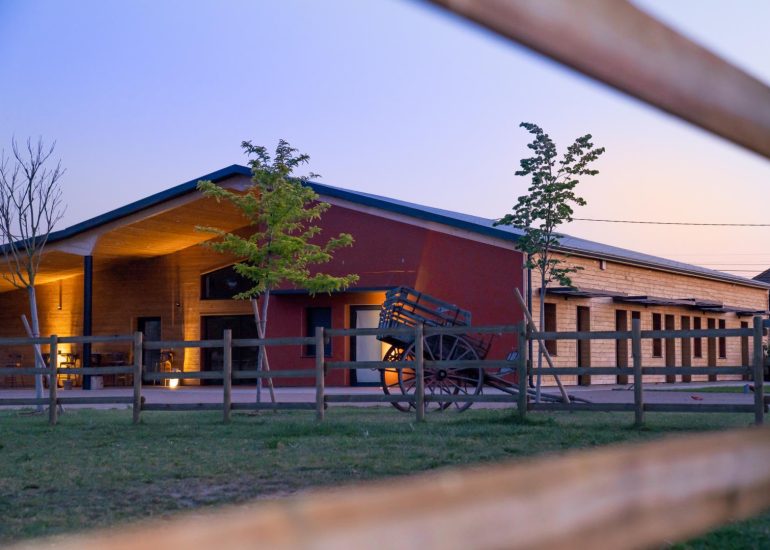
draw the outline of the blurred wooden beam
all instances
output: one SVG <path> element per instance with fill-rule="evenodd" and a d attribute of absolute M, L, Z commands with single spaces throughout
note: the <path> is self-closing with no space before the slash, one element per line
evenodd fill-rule
<path fill-rule="evenodd" d="M 110 530 L 22 543 L 16 549 L 103 550 L 134 550 L 168 548 L 233 550 L 247 548 L 306 548 L 331 549 L 390 548 L 423 550 L 429 548 L 647 548 L 686 538 L 732 520 L 746 518 L 770 507 L 770 430 L 764 427 L 573 452 L 563 456 L 537 457 L 523 463 L 484 465 L 475 468 L 453 469 L 337 489 L 326 489 L 292 498 L 228 508 Z"/>
<path fill-rule="evenodd" d="M 578 71 L 770 159 L 770 87 L 680 34 L 624 0 L 431 0 L 435 3 Z"/>

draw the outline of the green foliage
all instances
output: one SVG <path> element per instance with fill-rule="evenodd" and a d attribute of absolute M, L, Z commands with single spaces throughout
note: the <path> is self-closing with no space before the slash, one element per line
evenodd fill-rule
<path fill-rule="evenodd" d="M 216 200 L 230 202 L 240 211 L 254 232 L 247 237 L 212 227 L 196 228 L 220 238 L 204 244 L 210 249 L 242 259 L 234 267 L 235 271 L 253 283 L 252 288 L 235 296 L 238 300 L 256 297 L 286 282 L 308 290 L 311 294 L 343 290 L 358 280 L 358 276 L 353 274 L 337 277 L 323 273 L 312 273 L 313 266 L 330 262 L 334 250 L 353 245 L 353 238 L 350 234 L 342 233 L 319 244 L 321 228 L 314 224 L 331 205 L 320 201 L 318 196 L 306 183 L 312 175 L 299 177 L 292 175 L 295 169 L 309 160 L 309 155 L 300 154 L 285 141 L 280 140 L 272 159 L 265 148 L 244 140 L 242 147 L 247 155 L 254 157 L 249 162 L 253 176 L 251 186 L 243 193 L 229 191 L 210 181 L 198 181 L 198 188 L 203 194 Z"/>
<path fill-rule="evenodd" d="M 583 206 L 587 202 L 574 192 L 580 176 L 593 176 L 599 172 L 589 167 L 604 152 L 605 148 L 595 148 L 590 133 L 575 140 L 559 161 L 556 146 L 549 136 L 537 125 L 529 123 L 519 124 L 533 135 L 534 139 L 527 147 L 534 152 L 534 156 L 520 160 L 521 169 L 516 172 L 516 176 L 531 176 L 531 182 L 526 195 L 520 196 L 510 213 L 498 220 L 494 225 L 510 225 L 525 232 L 518 242 L 518 246 L 527 256 L 527 268 L 538 270 L 544 283 L 557 281 L 564 286 L 571 286 L 570 274 L 575 272 L 580 268 L 568 266 L 563 260 L 552 257 L 553 250 L 559 246 L 561 235 L 556 232 L 557 226 L 572 220 L 573 205 Z"/>

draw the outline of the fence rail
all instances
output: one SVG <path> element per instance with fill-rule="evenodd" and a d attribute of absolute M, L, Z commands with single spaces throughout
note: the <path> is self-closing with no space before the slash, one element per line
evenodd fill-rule
<path fill-rule="evenodd" d="M 119 374 L 133 375 L 133 396 L 59 397 L 56 383 L 49 383 L 49 395 L 45 398 L 0 398 L 0 406 L 48 405 L 50 422 L 56 424 L 58 404 L 132 404 L 134 423 L 140 420 L 142 411 L 199 410 L 222 411 L 224 421 L 229 421 L 231 410 L 275 410 L 286 409 L 315 410 L 317 419 L 323 420 L 327 405 L 333 403 L 400 403 L 413 408 L 418 421 L 425 420 L 426 403 L 509 403 L 523 419 L 529 411 L 634 411 L 637 424 L 643 424 L 646 412 L 731 412 L 754 413 L 756 424 L 764 421 L 763 371 L 766 363 L 762 345 L 763 321 L 757 315 L 752 328 L 728 329 L 642 331 L 639 320 L 633 320 L 631 331 L 537 332 L 525 323 L 479 327 L 428 327 L 419 324 L 410 328 L 318 329 L 313 337 L 290 337 L 234 339 L 228 329 L 221 339 L 195 340 L 144 341 L 141 332 L 129 335 L 28 338 L 0 338 L 0 346 L 48 344 L 53 358 L 60 343 L 101 343 L 132 342 L 134 359 L 130 365 L 83 368 L 0 368 L 0 375 L 26 375 L 54 377 L 62 374 L 92 376 Z M 527 346 L 519 345 L 519 356 L 513 360 L 438 360 L 426 358 L 423 347 L 426 336 L 462 334 L 516 334 L 519 342 L 550 340 L 629 340 L 631 344 L 632 367 L 543 367 L 540 372 L 544 375 L 598 375 L 625 376 L 634 382 L 634 402 L 626 404 L 531 402 L 526 382 L 533 372 Z M 651 404 L 644 401 L 643 377 L 653 375 L 715 375 L 719 374 L 739 375 L 754 379 L 755 392 L 753 404 Z M 641 346 L 642 339 L 695 338 L 700 337 L 752 337 L 754 342 L 752 365 L 692 367 L 647 366 L 642 363 Z M 425 391 L 425 369 L 507 369 L 518 375 L 518 383 L 509 394 L 432 394 Z M 333 337 L 405 335 L 414 335 L 414 359 L 401 361 L 326 361 L 324 345 Z M 324 378 L 329 371 L 340 369 L 387 369 L 394 372 L 413 371 L 416 385 L 413 392 L 393 395 L 375 394 L 327 394 Z M 235 379 L 315 379 L 315 400 L 306 402 L 232 403 L 232 384 Z M 266 346 L 307 346 L 315 346 L 314 368 L 273 370 L 233 370 L 232 350 L 236 348 Z M 143 381 L 190 380 L 222 380 L 222 402 L 177 404 L 145 403 L 141 393 Z M 169 348 L 222 349 L 223 367 L 221 371 L 193 371 L 145 372 L 143 368 L 144 351 Z"/>

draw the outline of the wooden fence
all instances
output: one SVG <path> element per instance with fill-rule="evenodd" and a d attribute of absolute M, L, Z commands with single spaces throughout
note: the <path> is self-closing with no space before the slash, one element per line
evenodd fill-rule
<path fill-rule="evenodd" d="M 133 348 L 133 360 L 131 365 L 59 369 L 54 363 L 44 368 L 0 367 L 0 375 L 41 375 L 49 377 L 63 374 L 90 376 L 120 374 L 133 376 L 133 396 L 114 396 L 62 397 L 57 394 L 57 384 L 50 382 L 46 398 L 0 398 L 0 406 L 48 405 L 50 423 L 57 423 L 57 405 L 78 404 L 132 404 L 134 423 L 139 422 L 142 411 L 184 411 L 221 410 L 225 421 L 229 421 L 232 410 L 288 409 L 315 410 L 317 420 L 323 420 L 329 403 L 403 403 L 413 407 L 417 421 L 425 421 L 426 404 L 433 402 L 450 403 L 509 403 L 523 419 L 529 411 L 581 410 L 610 412 L 621 411 L 635 412 L 636 424 L 642 424 L 647 412 L 753 412 L 757 424 L 763 424 L 765 406 L 763 382 L 765 359 L 762 345 L 763 319 L 757 315 L 753 328 L 690 330 L 641 330 L 639 319 L 632 320 L 632 331 L 554 332 L 531 331 L 527 324 L 479 327 L 431 327 L 420 325 L 410 328 L 317 329 L 314 337 L 288 337 L 256 339 L 233 339 L 231 331 L 225 330 L 222 339 L 186 341 L 143 341 L 142 332 L 131 335 L 0 339 L 0 346 L 48 345 L 50 357 L 56 357 L 58 344 L 109 343 L 130 342 Z M 626 375 L 634 381 L 634 403 L 591 403 L 533 402 L 528 394 L 527 380 L 533 373 L 527 345 L 521 346 L 516 360 L 428 360 L 423 352 L 424 340 L 433 335 L 461 336 L 470 332 L 475 335 L 516 333 L 519 342 L 543 340 L 631 340 L 633 367 L 570 367 L 542 368 L 543 375 Z M 643 366 L 641 340 L 656 338 L 696 338 L 701 337 L 751 337 L 754 341 L 752 366 L 672 367 Z M 754 379 L 754 404 L 645 404 L 643 382 L 644 375 L 699 375 L 732 374 Z M 516 395 L 504 394 L 433 395 L 425 391 L 425 369 L 462 368 L 496 370 L 502 367 L 514 369 L 518 377 Z M 415 359 L 402 361 L 326 361 L 323 345 L 332 337 L 358 337 L 363 336 L 392 336 L 413 338 Z M 397 372 L 407 368 L 414 372 L 415 392 L 393 394 L 327 393 L 325 383 L 327 371 L 337 369 L 386 369 Z M 306 402 L 232 402 L 232 380 L 259 378 L 315 378 L 315 400 Z M 315 346 L 314 368 L 269 371 L 259 370 L 233 370 L 232 353 L 234 348 L 269 346 Z M 173 379 L 222 380 L 222 403 L 145 403 L 142 394 L 142 381 L 166 381 Z M 143 351 L 169 348 L 222 348 L 224 365 L 221 371 L 199 371 L 145 372 L 143 368 Z"/>

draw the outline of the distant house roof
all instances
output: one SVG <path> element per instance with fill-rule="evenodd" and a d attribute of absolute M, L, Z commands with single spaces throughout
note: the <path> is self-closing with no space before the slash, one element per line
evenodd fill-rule
<path fill-rule="evenodd" d="M 770 269 L 768 269 L 753 278 L 753 280 L 755 280 L 770 284 Z"/>
<path fill-rule="evenodd" d="M 433 222 L 516 243 L 524 232 L 508 226 L 494 226 L 495 220 L 421 205 L 372 194 L 348 190 L 311 181 L 310 186 L 320 195 L 391 212 L 421 220 Z M 770 288 L 770 270 L 754 279 L 745 278 L 722 272 L 565 235 L 561 239 L 560 250 L 567 253 L 690 275 L 753 287 Z M 209 180 L 217 182 L 236 176 L 251 176 L 251 169 L 240 165 L 232 165 L 220 170 L 170 188 L 140 200 L 51 234 L 49 243 L 71 238 L 81 233 L 194 191 L 199 180 Z M 767 273 L 768 279 L 759 279 Z"/>

